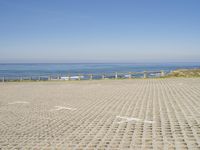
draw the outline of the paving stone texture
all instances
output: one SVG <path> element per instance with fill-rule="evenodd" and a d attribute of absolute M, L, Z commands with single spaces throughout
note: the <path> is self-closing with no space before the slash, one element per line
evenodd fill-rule
<path fill-rule="evenodd" d="M 200 150 L 200 78 L 173 78 L 169 79 L 147 79 L 113 80 L 87 81 L 46 82 L 0 83 L 0 149 L 32 149 L 36 150 L 40 149 L 51 150 L 83 150 L 103 149 L 111 150 L 120 149 L 125 150 L 140 149 L 171 150 L 176 149 L 183 150 L 187 149 L 196 150 Z"/>

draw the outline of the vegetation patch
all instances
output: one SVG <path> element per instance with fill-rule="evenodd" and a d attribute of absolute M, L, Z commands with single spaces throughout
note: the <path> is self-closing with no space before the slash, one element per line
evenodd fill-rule
<path fill-rule="evenodd" d="M 168 77 L 200 77 L 200 69 L 180 69 L 173 71 L 166 76 Z"/>

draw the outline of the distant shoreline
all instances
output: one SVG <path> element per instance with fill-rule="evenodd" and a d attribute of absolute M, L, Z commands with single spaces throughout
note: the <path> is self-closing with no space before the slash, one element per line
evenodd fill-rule
<path fill-rule="evenodd" d="M 163 78 L 182 77 L 192 78 L 195 77 L 200 77 L 200 69 L 178 69 L 168 73 L 162 70 L 160 71 L 155 71 L 147 72 L 149 71 L 137 72 L 120 73 L 116 72 L 112 74 L 89 74 L 85 75 L 81 74 L 75 76 L 70 74 L 65 76 L 57 75 L 58 76 L 53 75 L 55 76 L 48 75 L 50 76 L 29 76 L 25 77 L 21 76 L 12 78 L 6 77 L 0 77 L 0 82 L 15 82 L 34 81 L 66 81 L 85 80 L 110 80 L 115 79 L 113 80 L 134 79 L 140 79 L 145 78 L 143 79 L 150 78 Z"/>
<path fill-rule="evenodd" d="M 112 74 L 116 72 L 121 73 L 135 72 L 152 71 L 160 71 L 162 70 L 168 73 L 175 70 L 184 68 L 187 69 L 200 68 L 200 63 L 152 63 L 154 64 L 146 63 L 63 63 L 57 64 L 59 63 L 53 63 L 49 64 L 43 63 L 42 64 L 38 63 L 26 64 L 28 63 L 18 64 L 13 64 L 9 63 L 11 64 L 0 64 L 0 77 L 7 77 L 38 76 L 59 76 L 57 75 L 64 76 L 69 75 L 76 76 L 80 74 L 86 75 L 87 74 Z"/>

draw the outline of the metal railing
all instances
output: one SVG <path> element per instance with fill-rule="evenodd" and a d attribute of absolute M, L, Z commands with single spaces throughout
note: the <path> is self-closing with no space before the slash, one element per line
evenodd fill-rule
<path fill-rule="evenodd" d="M 117 72 L 113 73 L 97 74 L 75 74 L 57 75 L 53 75 L 35 76 L 29 76 L 11 77 L 0 77 L 0 81 L 2 82 L 17 81 L 17 82 L 21 81 L 51 81 L 66 80 L 70 81 L 71 80 L 94 80 L 103 79 L 101 80 L 110 79 L 124 79 L 141 78 L 153 78 L 164 77 L 166 74 L 166 72 L 162 71 L 144 71 L 142 72 L 127 72 L 121 73 Z"/>

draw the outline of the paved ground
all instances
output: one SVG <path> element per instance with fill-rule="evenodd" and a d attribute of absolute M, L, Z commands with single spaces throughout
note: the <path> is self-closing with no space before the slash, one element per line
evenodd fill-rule
<path fill-rule="evenodd" d="M 10 83 L 0 83 L 0 149 L 88 149 L 167 149 L 178 149 L 182 150 L 187 149 L 196 150 L 200 150 L 200 78 L 190 79 L 179 78 L 177 79 L 146 79 L 89 81 L 48 82 Z"/>

